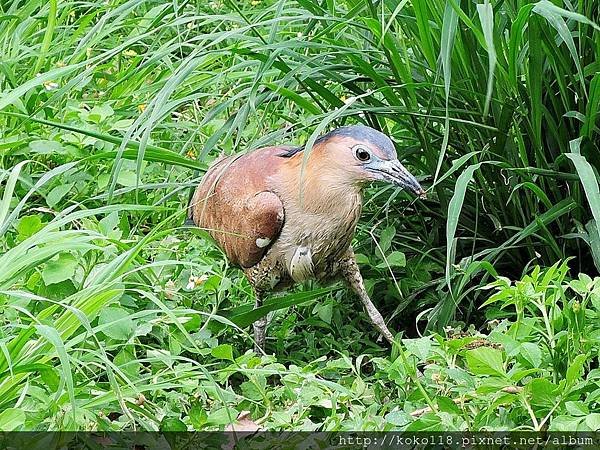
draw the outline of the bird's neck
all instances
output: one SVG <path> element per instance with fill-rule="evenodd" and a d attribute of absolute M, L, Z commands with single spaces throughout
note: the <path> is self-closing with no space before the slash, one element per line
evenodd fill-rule
<path fill-rule="evenodd" d="M 283 177 L 279 179 L 281 189 L 287 201 L 299 209 L 311 214 L 321 214 L 345 217 L 361 210 L 362 202 L 361 185 L 344 180 L 344 173 L 339 171 L 329 169 L 325 170 L 312 166 L 309 160 L 303 171 L 301 164 L 291 167 Z"/>

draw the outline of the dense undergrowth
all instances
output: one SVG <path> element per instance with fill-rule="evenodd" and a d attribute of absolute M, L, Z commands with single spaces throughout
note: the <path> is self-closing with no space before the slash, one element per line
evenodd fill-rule
<path fill-rule="evenodd" d="M 250 428 L 324 430 L 600 429 L 600 372 L 598 368 L 600 330 L 600 238 L 600 195 L 597 182 L 600 92 L 600 8 L 597 0 L 547 1 L 388 0 L 195 2 L 111 1 L 87 2 L 0 1 L 0 429 L 207 430 L 224 428 L 237 419 Z M 260 357 L 251 352 L 252 295 L 249 285 L 200 231 L 183 225 L 188 195 L 208 163 L 220 153 L 239 152 L 269 144 L 309 141 L 330 127 L 359 121 L 382 129 L 394 139 L 401 157 L 429 190 L 428 200 L 415 200 L 405 193 L 373 185 L 369 190 L 355 246 L 369 292 L 402 343 L 391 349 L 379 341 L 358 303 L 343 287 L 305 286 L 268 303 L 263 311 L 272 314 L 267 350 L 273 355 Z"/>

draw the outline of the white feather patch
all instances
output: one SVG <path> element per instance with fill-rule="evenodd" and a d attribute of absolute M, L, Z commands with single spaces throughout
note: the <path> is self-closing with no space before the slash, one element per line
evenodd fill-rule
<path fill-rule="evenodd" d="M 257 237 L 256 242 L 257 247 L 262 248 L 266 247 L 267 246 L 271 243 L 271 239 L 265 238 L 258 238 Z"/>
<path fill-rule="evenodd" d="M 310 248 L 302 246 L 303 247 L 297 247 L 295 252 L 290 262 L 289 272 L 294 281 L 298 282 L 302 282 L 314 277 L 313 270 L 312 252 Z"/>

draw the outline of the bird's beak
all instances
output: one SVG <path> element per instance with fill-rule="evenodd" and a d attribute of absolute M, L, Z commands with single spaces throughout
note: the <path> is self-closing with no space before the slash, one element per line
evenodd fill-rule
<path fill-rule="evenodd" d="M 426 197 L 426 193 L 414 176 L 397 160 L 375 160 L 365 167 L 378 179 L 390 182 L 405 189 L 409 190 L 419 197 L 424 198 Z"/>

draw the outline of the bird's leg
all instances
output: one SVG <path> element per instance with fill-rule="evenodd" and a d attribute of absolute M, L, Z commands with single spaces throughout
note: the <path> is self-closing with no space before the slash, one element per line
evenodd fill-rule
<path fill-rule="evenodd" d="M 255 345 L 254 349 L 256 354 L 266 354 L 264 350 L 266 335 L 267 317 L 265 316 L 256 320 L 253 325 L 254 331 L 254 337 Z M 262 306 L 263 302 L 264 293 L 258 290 L 255 290 L 255 309 Z"/>
<path fill-rule="evenodd" d="M 372 322 L 375 326 L 388 342 L 393 343 L 393 336 L 387 327 L 382 316 L 370 299 L 364 285 L 363 279 L 356 261 L 352 248 L 350 248 L 339 262 L 339 266 L 340 274 L 358 296 L 362 302 Z"/>

